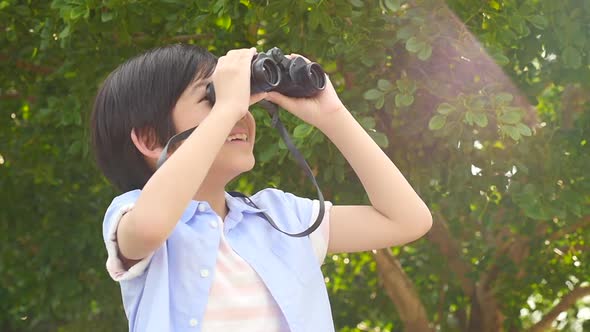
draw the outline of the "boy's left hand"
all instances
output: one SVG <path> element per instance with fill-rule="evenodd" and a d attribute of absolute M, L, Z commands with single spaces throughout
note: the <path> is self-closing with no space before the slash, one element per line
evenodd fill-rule
<path fill-rule="evenodd" d="M 289 97 L 273 91 L 267 93 L 265 99 L 276 104 L 282 108 L 288 111 L 309 124 L 316 127 L 321 130 L 323 124 L 330 120 L 334 113 L 347 111 L 345 107 L 339 98 L 328 76 L 326 74 L 326 85 L 324 90 L 314 97 L 306 98 L 299 98 Z M 290 54 L 289 58 L 301 55 L 294 54 Z M 306 62 L 311 62 L 305 58 Z"/>

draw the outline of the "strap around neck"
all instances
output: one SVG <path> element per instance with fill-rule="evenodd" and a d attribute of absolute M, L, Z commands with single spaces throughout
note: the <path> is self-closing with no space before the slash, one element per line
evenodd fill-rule
<path fill-rule="evenodd" d="M 266 101 L 260 101 L 261 106 L 267 110 L 272 117 L 271 124 L 278 131 L 280 136 L 299 165 L 304 171 L 316 188 L 320 205 L 319 213 L 314 223 L 307 229 L 299 233 L 289 233 L 280 229 L 269 215 L 264 212 L 261 212 L 270 225 L 278 231 L 289 236 L 296 237 L 304 237 L 309 235 L 319 227 L 323 219 L 325 212 L 325 204 L 323 195 L 319 186 L 310 168 L 302 154 L 295 146 L 279 117 L 279 110 L 276 104 Z M 175 135 L 168 141 L 158 159 L 156 167 L 159 168 L 167 159 L 169 147 L 189 137 L 196 127 L 192 128 Z M 229 192 L 233 197 L 240 197 L 244 199 L 246 203 L 256 208 L 258 208 L 254 202 L 248 196 L 238 192 Z"/>

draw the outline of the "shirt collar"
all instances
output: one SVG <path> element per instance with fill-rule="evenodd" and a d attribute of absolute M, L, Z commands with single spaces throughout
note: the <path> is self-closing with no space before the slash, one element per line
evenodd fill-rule
<path fill-rule="evenodd" d="M 243 198 L 231 196 L 228 192 L 225 192 L 225 198 L 229 211 L 227 212 L 236 215 L 240 215 L 244 213 L 249 213 L 253 214 L 257 213 L 266 212 L 268 209 L 261 208 L 257 208 L 248 204 Z M 205 206 L 205 211 L 212 211 L 211 207 L 207 201 L 201 201 L 191 200 L 182 215 L 180 219 L 182 222 L 187 223 L 195 214 L 199 206 Z"/>
<path fill-rule="evenodd" d="M 228 207 L 231 212 L 250 213 L 258 213 L 265 212 L 268 210 L 263 208 L 259 208 L 249 205 L 245 199 L 239 197 L 235 197 L 231 196 L 228 192 L 225 192 L 226 203 Z"/>
<path fill-rule="evenodd" d="M 191 200 L 180 218 L 180 219 L 183 223 L 187 223 L 195 214 L 198 206 L 200 205 L 198 204 L 208 204 L 207 202 L 203 202 L 199 201 Z"/>

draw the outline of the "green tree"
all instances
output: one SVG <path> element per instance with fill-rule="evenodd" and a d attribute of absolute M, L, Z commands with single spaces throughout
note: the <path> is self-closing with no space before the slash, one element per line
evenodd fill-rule
<path fill-rule="evenodd" d="M 240 0 L 193 1 L 175 0 L 69 0 L 35 1 L 1 0 L 0 5 L 0 179 L 0 330 L 5 331 L 118 331 L 126 329 L 118 288 L 103 271 L 105 258 L 100 229 L 105 208 L 116 193 L 98 173 L 89 151 L 87 121 L 94 93 L 102 79 L 121 62 L 147 48 L 180 41 L 202 45 L 219 55 L 232 48 L 256 45 L 261 51 L 275 46 L 310 57 L 324 66 L 349 109 L 394 161 L 433 210 L 434 227 L 425 239 L 404 247 L 368 253 L 331 256 L 324 267 L 336 324 L 340 331 L 428 331 L 541 331 L 549 329 L 583 330 L 576 316 L 585 304 L 581 299 L 589 294 L 590 184 L 586 171 L 590 162 L 590 29 L 590 2 L 574 0 L 404 1 Z M 366 202 L 360 185 L 338 151 L 317 131 L 282 113 L 298 145 L 316 172 L 327 199 L 343 204 Z M 248 193 L 272 185 L 302 195 L 315 195 L 302 174 L 275 133 L 266 113 L 254 110 L 258 122 L 257 169 L 234 183 L 236 188 Z"/>

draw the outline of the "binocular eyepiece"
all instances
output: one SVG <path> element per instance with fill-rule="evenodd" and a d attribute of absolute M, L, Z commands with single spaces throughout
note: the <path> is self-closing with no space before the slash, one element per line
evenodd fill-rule
<path fill-rule="evenodd" d="M 275 47 L 264 53 L 259 53 L 254 56 L 251 65 L 251 95 L 262 92 L 275 91 L 287 96 L 294 97 L 311 97 L 316 95 L 325 88 L 326 80 L 325 73 L 319 64 L 314 62 L 308 63 L 301 57 L 287 58 L 279 48 Z M 215 103 L 215 91 L 212 83 L 208 83 L 206 91 L 206 97 L 212 105 Z"/>

